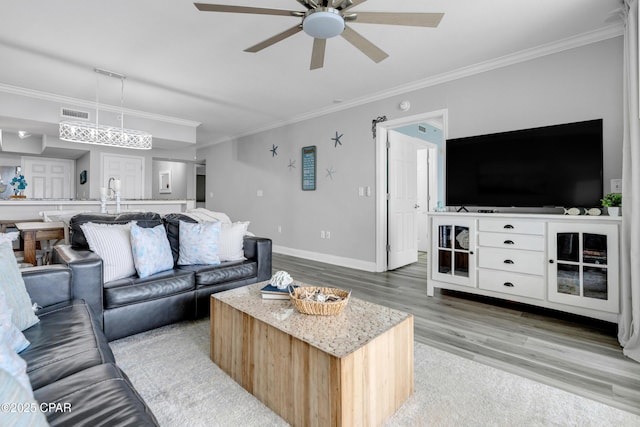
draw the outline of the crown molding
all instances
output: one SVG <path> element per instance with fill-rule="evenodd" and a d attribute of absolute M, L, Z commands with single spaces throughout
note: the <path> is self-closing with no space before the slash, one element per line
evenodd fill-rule
<path fill-rule="evenodd" d="M 623 35 L 623 23 L 616 23 L 591 31 L 500 57 L 419 80 L 336 105 L 302 114 L 287 120 L 280 121 L 252 131 L 237 135 L 231 138 L 227 137 L 206 145 L 209 146 L 228 141 L 232 139 L 237 139 L 333 113 L 349 109 L 380 100 L 471 76 L 561 52 L 621 36 Z"/>
<path fill-rule="evenodd" d="M 59 103 L 63 106 L 73 106 L 94 109 L 96 108 L 96 102 L 84 100 L 46 92 L 0 83 L 0 92 L 10 94 L 16 95 L 52 102 Z M 124 112 L 125 115 L 138 117 L 154 121 L 167 123 L 169 124 L 196 128 L 202 123 L 194 121 L 167 116 L 136 110 L 124 108 L 107 104 L 100 104 L 100 110 L 118 113 Z"/>

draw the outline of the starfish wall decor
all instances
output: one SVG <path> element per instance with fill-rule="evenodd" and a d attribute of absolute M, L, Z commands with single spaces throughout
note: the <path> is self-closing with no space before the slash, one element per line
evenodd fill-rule
<path fill-rule="evenodd" d="M 334 141 L 334 148 L 338 146 L 339 145 L 337 144 L 342 145 L 342 141 L 341 143 L 340 139 L 343 135 L 344 134 L 339 134 L 336 130 L 335 135 L 337 135 L 333 138 L 330 139 Z"/>
<path fill-rule="evenodd" d="M 278 147 L 279 146 L 275 146 L 275 144 L 273 144 L 271 149 L 268 151 L 271 151 L 272 155 L 272 157 L 274 157 L 278 155 L 277 151 Z"/>

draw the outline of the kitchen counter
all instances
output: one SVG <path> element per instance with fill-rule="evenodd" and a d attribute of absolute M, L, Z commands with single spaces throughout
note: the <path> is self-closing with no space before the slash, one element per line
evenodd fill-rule
<path fill-rule="evenodd" d="M 0 220 L 8 220 L 23 221 L 33 219 L 43 219 L 39 212 L 50 211 L 71 211 L 73 210 L 95 212 L 100 212 L 101 205 L 100 200 L 45 199 L 2 199 L 0 202 Z M 179 199 L 181 200 L 163 199 L 152 200 L 150 199 L 137 199 L 135 200 L 121 200 L 121 211 L 147 211 L 156 212 L 160 214 L 183 212 L 195 208 L 196 204 L 195 200 Z M 114 199 L 107 201 L 107 211 L 114 214 L 116 210 L 116 203 Z"/>

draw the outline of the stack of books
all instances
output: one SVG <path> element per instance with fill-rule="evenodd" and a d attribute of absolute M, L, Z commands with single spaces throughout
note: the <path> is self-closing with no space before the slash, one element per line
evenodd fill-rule
<path fill-rule="evenodd" d="M 287 300 L 289 300 L 289 293 L 288 288 L 280 289 L 270 284 L 268 284 L 261 289 L 261 294 L 263 299 Z M 293 286 L 296 287 L 298 286 Z"/>

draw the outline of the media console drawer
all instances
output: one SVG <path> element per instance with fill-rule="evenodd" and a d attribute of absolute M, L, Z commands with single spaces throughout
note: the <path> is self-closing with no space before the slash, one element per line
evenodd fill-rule
<path fill-rule="evenodd" d="M 504 218 L 491 219 L 483 218 L 478 221 L 479 227 L 479 231 L 500 232 L 523 234 L 544 235 L 544 224 L 543 222 Z"/>
<path fill-rule="evenodd" d="M 485 268 L 538 275 L 543 275 L 546 267 L 544 256 L 544 252 L 516 250 L 497 248 L 482 247 L 478 249 L 478 267 Z"/>
<path fill-rule="evenodd" d="M 545 245 L 545 241 L 544 236 L 537 235 L 523 234 L 488 232 L 480 232 L 478 235 L 478 244 L 482 246 L 503 248 L 512 249 L 518 249 L 540 251 L 544 251 Z"/>
<path fill-rule="evenodd" d="M 479 269 L 478 277 L 479 283 L 479 288 L 492 291 L 527 297 L 544 300 L 545 298 L 545 286 L 544 277 L 540 276 L 532 276 L 510 272 Z"/>

